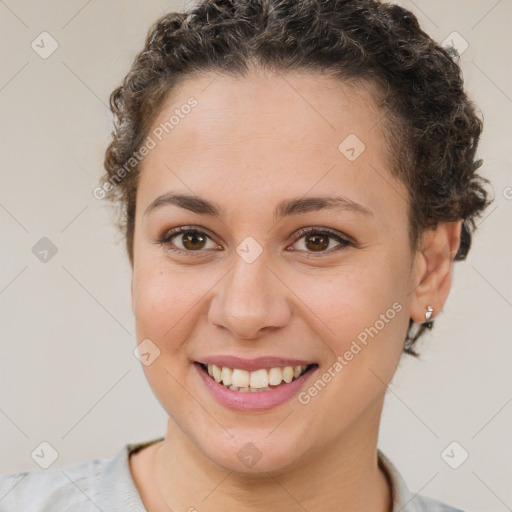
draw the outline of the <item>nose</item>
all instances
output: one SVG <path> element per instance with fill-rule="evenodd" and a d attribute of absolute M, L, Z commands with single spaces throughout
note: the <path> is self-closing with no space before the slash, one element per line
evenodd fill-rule
<path fill-rule="evenodd" d="M 216 287 L 217 292 L 211 301 L 208 318 L 213 325 L 229 330 L 234 338 L 247 340 L 256 339 L 264 333 L 283 327 L 288 323 L 291 313 L 287 297 L 286 288 L 282 282 L 268 266 L 266 260 L 261 256 L 251 263 L 248 263 L 241 258 L 237 259 L 232 270 L 227 275 Z"/>

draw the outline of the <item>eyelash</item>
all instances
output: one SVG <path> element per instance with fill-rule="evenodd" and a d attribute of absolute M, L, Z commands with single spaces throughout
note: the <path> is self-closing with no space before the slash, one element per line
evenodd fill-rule
<path fill-rule="evenodd" d="M 333 249 L 322 251 L 318 253 L 306 252 L 307 255 L 314 258 L 342 250 L 349 246 L 357 247 L 357 244 L 349 239 L 344 237 L 336 231 L 326 228 L 303 228 L 296 233 L 292 244 L 294 244 L 306 235 L 311 233 L 315 234 L 326 235 L 340 243 L 341 244 Z M 207 233 L 198 228 L 181 226 L 166 232 L 162 236 L 158 238 L 157 243 L 163 246 L 167 246 L 166 249 L 173 252 L 181 254 L 185 254 L 192 256 L 203 256 L 204 250 L 193 251 L 181 249 L 172 246 L 171 239 L 180 234 L 184 234 L 191 233 L 204 235 L 211 239 Z"/>

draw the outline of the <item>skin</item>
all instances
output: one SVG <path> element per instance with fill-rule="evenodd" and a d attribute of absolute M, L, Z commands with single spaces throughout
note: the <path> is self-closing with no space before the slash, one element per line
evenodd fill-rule
<path fill-rule="evenodd" d="M 148 338 L 161 350 L 154 362 L 143 368 L 151 388 L 169 416 L 165 440 L 130 456 L 130 469 L 143 502 L 149 512 L 174 510 L 225 511 L 287 510 L 312 512 L 330 510 L 391 511 L 389 483 L 377 464 L 378 431 L 385 392 L 400 359 L 409 319 L 423 323 L 427 304 L 434 306 L 434 317 L 441 311 L 451 287 L 452 261 L 458 247 L 461 222 L 442 223 L 424 233 L 418 250 L 411 250 L 408 238 L 408 195 L 405 188 L 390 172 L 381 121 L 383 113 L 376 106 L 370 85 L 354 87 L 324 76 L 301 74 L 270 76 L 254 68 L 244 79 L 205 74 L 186 80 L 168 96 L 153 123 L 153 130 L 193 95 L 199 103 L 147 156 L 143 162 L 136 202 L 132 299 L 138 343 Z M 265 355 L 292 357 L 318 362 L 320 377 L 366 328 L 373 325 L 397 301 L 403 307 L 320 393 L 303 406 L 295 397 L 268 411 L 250 413 L 232 412 L 215 401 L 196 372 L 193 362 L 212 354 L 231 354 L 249 358 Z M 276 221 L 272 217 L 275 205 L 283 199 L 327 195 L 340 194 L 374 212 L 368 216 L 351 210 L 322 210 L 296 214 Z M 167 205 L 144 215 L 146 208 L 158 196 L 169 191 L 194 194 L 219 204 L 227 214 L 222 219 Z M 177 226 L 195 226 L 209 236 L 195 252 L 180 233 L 171 241 L 185 252 L 178 254 L 155 242 L 160 236 Z M 299 228 L 330 228 L 356 241 L 357 245 L 342 246 L 331 237 L 328 248 L 318 250 L 305 235 L 293 236 Z M 337 148 L 348 134 L 356 134 L 367 148 L 355 161 L 349 161 Z M 249 265 L 235 250 L 248 235 L 254 238 L 264 251 Z M 245 467 L 236 454 L 247 442 L 253 443 L 263 456 L 252 468 Z"/>

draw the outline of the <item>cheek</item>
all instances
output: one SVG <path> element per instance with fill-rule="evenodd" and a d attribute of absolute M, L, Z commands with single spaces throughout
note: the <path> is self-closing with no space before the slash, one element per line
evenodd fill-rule
<path fill-rule="evenodd" d="M 133 286 L 134 313 L 137 327 L 137 338 L 139 342 L 148 337 L 163 350 L 171 352 L 177 349 L 197 325 L 198 315 L 208 297 L 208 293 L 219 278 L 211 272 L 202 272 L 197 269 L 181 269 L 177 267 L 171 269 L 161 262 L 152 261 L 150 265 L 141 266 L 134 271 Z"/>
<path fill-rule="evenodd" d="M 333 385 L 329 385 L 324 397 L 327 402 L 333 402 L 332 413 L 339 418 L 349 410 L 356 410 L 367 405 L 383 392 L 385 385 L 392 379 L 401 356 L 408 322 L 407 309 L 405 303 L 407 295 L 406 266 L 402 264 L 399 253 L 386 257 L 382 253 L 374 256 L 368 255 L 342 267 L 335 273 L 324 279 L 312 275 L 296 281 L 300 286 L 297 296 L 307 297 L 306 306 L 315 313 L 315 329 L 330 352 L 324 378 L 332 379 Z"/>
<path fill-rule="evenodd" d="M 406 295 L 407 285 L 402 266 L 396 263 L 397 258 L 373 258 L 367 257 L 351 264 L 345 264 L 335 272 L 331 271 L 327 274 L 304 275 L 293 279 L 295 289 L 304 302 L 305 307 L 309 308 L 324 326 L 321 331 L 331 342 L 331 348 L 340 354 L 349 348 L 346 346 L 362 332 L 376 324 L 382 335 L 403 330 L 404 319 L 400 312 L 406 309 L 404 303 Z"/>
<path fill-rule="evenodd" d="M 156 342 L 161 341 L 161 334 L 172 327 L 172 320 L 177 318 L 181 304 L 176 298 L 177 291 L 179 288 L 178 283 L 174 283 L 174 286 L 169 286 L 168 278 L 160 271 L 156 270 L 149 269 L 142 271 L 136 271 L 134 275 L 134 283 L 133 287 L 134 301 L 134 312 L 136 319 L 139 342 L 141 337 L 150 338 Z"/>
<path fill-rule="evenodd" d="M 213 285 L 206 282 L 203 287 L 199 287 L 200 279 L 192 278 L 190 273 L 166 269 L 158 262 L 152 261 L 150 265 L 140 266 L 134 271 L 133 282 L 134 314 L 135 314 L 137 343 L 149 339 L 158 349 L 152 348 L 158 355 L 150 364 L 142 366 L 146 378 L 162 408 L 171 416 L 196 414 L 193 403 L 183 391 L 182 384 L 186 383 L 191 363 L 183 347 L 197 325 L 197 308 L 201 307 L 200 300 Z"/>

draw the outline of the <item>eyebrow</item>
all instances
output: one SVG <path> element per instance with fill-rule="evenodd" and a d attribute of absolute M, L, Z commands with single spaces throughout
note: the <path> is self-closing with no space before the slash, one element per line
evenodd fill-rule
<path fill-rule="evenodd" d="M 373 215 L 372 211 L 360 204 L 344 196 L 319 196 L 317 197 L 303 197 L 287 199 L 279 202 L 274 210 L 274 220 L 293 215 L 328 209 L 328 210 L 351 211 L 369 216 Z M 180 193 L 174 193 L 170 192 L 159 196 L 149 204 L 144 213 L 145 215 L 165 205 L 174 205 L 200 215 L 206 215 L 221 218 L 225 218 L 225 210 L 219 204 L 197 196 Z"/>

